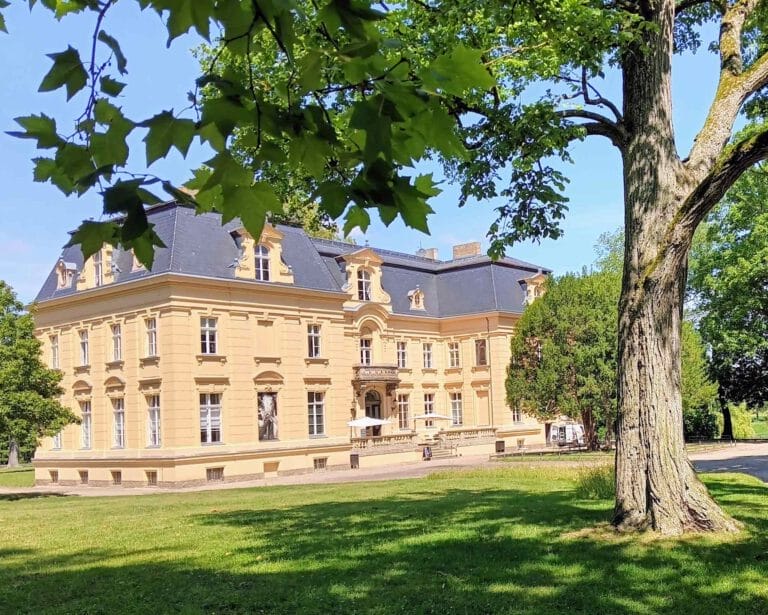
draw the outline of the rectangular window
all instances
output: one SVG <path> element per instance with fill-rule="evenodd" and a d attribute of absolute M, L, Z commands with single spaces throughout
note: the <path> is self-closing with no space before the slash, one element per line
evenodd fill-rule
<path fill-rule="evenodd" d="M 313 461 L 314 470 L 327 470 L 327 465 L 328 457 L 321 457 L 319 458 L 314 458 Z"/>
<path fill-rule="evenodd" d="M 321 356 L 321 337 L 320 335 L 321 329 L 320 325 L 314 324 L 310 324 L 307 329 L 308 331 L 308 358 L 317 358 Z"/>
<path fill-rule="evenodd" d="M 81 485 L 82 484 L 88 484 L 89 480 L 89 475 L 87 470 L 79 470 L 78 472 Z"/>
<path fill-rule="evenodd" d="M 111 324 L 112 344 L 112 361 L 122 361 L 122 347 L 121 324 Z"/>
<path fill-rule="evenodd" d="M 215 468 L 206 468 L 206 478 L 208 482 L 217 481 L 224 481 L 224 467 L 217 467 Z"/>
<path fill-rule="evenodd" d="M 433 364 L 432 343 L 423 343 L 423 367 L 426 369 L 433 369 Z"/>
<path fill-rule="evenodd" d="M 154 395 L 147 397 L 148 406 L 147 427 L 147 445 L 150 447 L 158 447 L 161 445 L 160 416 L 160 395 Z"/>
<path fill-rule="evenodd" d="M 50 365 L 52 369 L 59 369 L 59 335 L 53 335 L 49 337 L 50 341 L 51 353 L 51 361 Z"/>
<path fill-rule="evenodd" d="M 460 392 L 454 392 L 450 394 L 450 396 L 452 423 L 455 427 L 463 424 L 463 418 L 462 395 Z"/>
<path fill-rule="evenodd" d="M 53 438 L 52 448 L 55 450 L 58 450 L 62 448 L 62 432 L 60 431 L 54 435 Z"/>
<path fill-rule="evenodd" d="M 310 436 L 320 436 L 325 434 L 324 425 L 324 394 L 321 392 L 308 392 L 308 430 Z"/>
<path fill-rule="evenodd" d="M 201 443 L 221 443 L 221 407 L 219 394 L 206 394 L 200 394 L 200 423 Z"/>
<path fill-rule="evenodd" d="M 212 317 L 201 317 L 201 354 L 216 354 L 217 350 L 217 319 Z"/>
<path fill-rule="evenodd" d="M 79 330 L 80 356 L 80 366 L 89 366 L 89 335 L 87 330 Z"/>
<path fill-rule="evenodd" d="M 459 342 L 448 342 L 449 360 L 449 368 L 456 368 L 460 367 L 460 361 Z"/>
<path fill-rule="evenodd" d="M 358 301 L 371 301 L 371 276 L 369 272 L 363 269 L 359 269 L 357 274 L 358 284 Z"/>
<path fill-rule="evenodd" d="M 50 477 L 50 481 L 53 485 L 59 482 L 59 472 L 56 470 L 51 470 L 49 471 Z"/>
<path fill-rule="evenodd" d="M 512 419 L 514 423 L 518 423 L 522 422 L 522 413 L 519 407 L 516 406 L 512 408 Z"/>
<path fill-rule="evenodd" d="M 125 448 L 125 423 L 124 398 L 117 398 L 112 400 L 113 410 L 113 448 Z"/>
<path fill-rule="evenodd" d="M 114 485 L 121 485 L 122 481 L 122 472 L 120 471 L 111 471 L 112 483 Z"/>
<path fill-rule="evenodd" d="M 398 394 L 396 402 L 397 408 L 399 429 L 406 430 L 410 428 L 409 403 L 409 396 L 406 394 Z"/>
<path fill-rule="evenodd" d="M 274 440 L 278 440 L 277 393 L 271 392 L 259 392 L 257 396 L 258 406 L 258 415 L 259 441 Z"/>
<path fill-rule="evenodd" d="M 397 364 L 398 368 L 407 368 L 407 342 L 397 342 Z"/>
<path fill-rule="evenodd" d="M 145 318 L 145 324 L 147 340 L 147 345 L 146 349 L 147 353 L 147 357 L 154 357 L 158 356 L 157 324 L 156 318 Z"/>
<path fill-rule="evenodd" d="M 424 393 L 424 414 L 430 415 L 434 413 L 434 393 Z M 425 427 L 434 427 L 434 419 L 426 419 L 425 422 Z"/>
<path fill-rule="evenodd" d="M 158 475 L 157 471 L 145 471 L 148 486 L 158 486 Z"/>
<path fill-rule="evenodd" d="M 269 260 L 269 249 L 263 245 L 258 245 L 255 249 L 255 279 L 259 281 L 270 281 Z"/>
<path fill-rule="evenodd" d="M 81 412 L 81 444 L 83 449 L 90 449 L 92 444 L 92 424 L 91 401 L 83 401 L 79 403 Z"/>
<path fill-rule="evenodd" d="M 94 286 L 98 287 L 103 285 L 103 265 L 101 249 L 93 255 L 94 273 Z"/>
<path fill-rule="evenodd" d="M 484 339 L 475 340 L 475 357 L 477 366 L 485 366 L 488 364 L 487 349 L 487 341 Z"/>
<path fill-rule="evenodd" d="M 360 361 L 361 365 L 372 365 L 372 343 L 371 339 L 367 338 L 360 339 Z"/>

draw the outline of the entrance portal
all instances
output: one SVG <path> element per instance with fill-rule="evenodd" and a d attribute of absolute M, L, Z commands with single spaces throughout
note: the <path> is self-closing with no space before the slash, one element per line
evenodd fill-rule
<path fill-rule="evenodd" d="M 372 418 L 381 419 L 381 398 L 378 392 L 374 390 L 371 390 L 365 393 L 365 415 Z M 381 436 L 381 426 L 374 426 L 369 428 L 370 432 L 366 431 L 374 436 Z"/>

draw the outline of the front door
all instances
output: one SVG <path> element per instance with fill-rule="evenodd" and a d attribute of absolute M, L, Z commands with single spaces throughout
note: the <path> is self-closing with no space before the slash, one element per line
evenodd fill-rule
<path fill-rule="evenodd" d="M 375 391 L 368 391 L 365 396 L 365 415 L 372 418 L 381 419 L 381 399 L 379 394 Z M 374 436 L 381 436 L 381 426 L 372 426 L 367 432 Z"/>

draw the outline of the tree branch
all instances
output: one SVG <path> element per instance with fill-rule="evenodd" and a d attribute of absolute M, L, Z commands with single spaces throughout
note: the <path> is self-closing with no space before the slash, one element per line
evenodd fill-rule
<path fill-rule="evenodd" d="M 588 136 L 603 136 L 609 138 L 615 146 L 622 150 L 626 140 L 626 133 L 621 125 L 598 113 L 586 110 L 578 109 L 568 109 L 555 112 L 558 116 L 564 119 L 578 119 L 591 120 L 590 122 L 576 124 L 586 130 Z"/>
<path fill-rule="evenodd" d="M 740 141 L 726 148 L 718 158 L 712 168 L 682 205 L 681 210 L 685 220 L 693 224 L 693 229 L 722 198 L 728 190 L 744 172 L 759 162 L 768 159 L 768 123 L 761 125 L 760 130 L 745 137 Z"/>
<path fill-rule="evenodd" d="M 675 17 L 681 14 L 685 11 L 698 6 L 707 5 L 712 5 L 722 13 L 726 12 L 726 6 L 722 0 L 678 0 L 675 6 Z"/>
<path fill-rule="evenodd" d="M 743 72 L 742 41 L 742 31 L 745 23 L 761 0 L 740 0 L 726 10 L 721 21 L 719 41 L 721 66 L 718 87 L 703 127 L 697 136 L 689 156 L 687 166 L 696 179 L 704 177 L 712 168 L 721 152 L 730 139 L 736 118 L 745 100 L 755 91 L 768 82 L 768 54 L 764 54 L 747 70 Z"/>

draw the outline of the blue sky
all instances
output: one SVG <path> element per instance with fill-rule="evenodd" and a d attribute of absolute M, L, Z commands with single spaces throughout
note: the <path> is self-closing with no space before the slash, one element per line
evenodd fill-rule
<path fill-rule="evenodd" d="M 0 221 L 0 278 L 13 286 L 22 301 L 31 301 L 59 255 L 68 233 L 84 219 L 101 217 L 99 194 L 66 198 L 52 186 L 33 182 L 31 158 L 39 155 L 31 142 L 12 138 L 4 131 L 17 129 L 13 117 L 42 112 L 57 118 L 62 128 L 78 114 L 78 104 L 67 105 L 63 92 L 37 93 L 40 81 L 52 63 L 44 54 L 62 51 L 69 44 L 86 50 L 94 21 L 75 16 L 58 22 L 38 6 L 31 13 L 23 3 L 13 3 L 5 12 L 10 35 L 0 34 L 0 56 L 4 61 L 4 78 L 0 83 Z M 560 240 L 521 244 L 512 248 L 507 254 L 553 269 L 557 273 L 578 270 L 594 261 L 594 246 L 600 234 L 620 227 L 623 219 L 620 156 L 605 139 L 595 138 L 573 146 L 574 164 L 565 169 L 572 181 L 567 189 L 570 210 L 563 227 L 566 233 Z M 109 12 L 104 28 L 119 40 L 128 60 L 128 84 L 120 103 L 127 117 L 142 119 L 164 109 L 181 108 L 198 72 L 197 62 L 189 51 L 198 41 L 191 36 L 181 37 L 166 49 L 164 28 L 157 14 L 139 11 L 135 3 L 119 3 Z M 364 238 L 357 236 L 358 242 L 412 253 L 420 247 L 438 247 L 440 257 L 449 259 L 452 245 L 478 239 L 486 248 L 485 234 L 494 217 L 492 203 L 473 203 L 458 209 L 456 189 L 446 185 L 443 193 L 432 202 L 437 213 L 430 218 L 431 237 L 407 228 L 397 221 L 387 228 L 380 223 L 373 224 Z M 674 68 L 675 117 L 680 149 L 686 153 L 703 119 L 714 92 L 717 61 L 714 55 L 704 52 L 676 60 Z M 180 182 L 189 178 L 189 171 L 207 158 L 209 153 L 194 145 L 186 161 L 176 154 L 151 166 L 152 173 Z M 143 171 L 145 166 L 143 142 L 131 142 L 131 170 Z M 608 93 L 620 90 L 618 75 L 608 74 L 604 89 Z"/>

